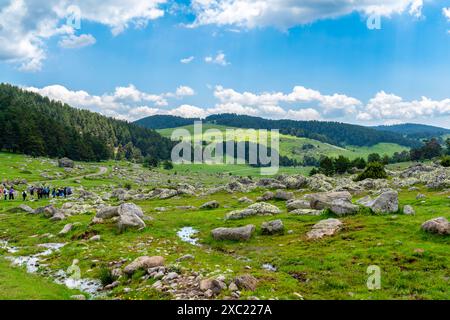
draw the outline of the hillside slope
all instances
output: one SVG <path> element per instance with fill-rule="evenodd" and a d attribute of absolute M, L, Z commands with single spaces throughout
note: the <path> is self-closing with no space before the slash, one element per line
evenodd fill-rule
<path fill-rule="evenodd" d="M 392 132 L 401 134 L 410 138 L 417 139 L 422 139 L 436 137 L 444 136 L 450 134 L 450 129 L 443 128 L 434 126 L 420 124 L 406 123 L 407 124 L 402 124 L 386 126 L 380 126 L 372 127 L 377 130 Z"/>
<path fill-rule="evenodd" d="M 250 116 L 231 114 L 222 114 L 218 115 L 212 115 L 203 120 L 205 124 L 214 124 L 229 127 L 263 129 L 279 129 L 280 133 L 303 138 L 307 138 L 334 145 L 343 147 L 349 145 L 363 147 L 369 147 L 381 143 L 392 143 L 401 145 L 407 147 L 416 147 L 421 145 L 420 141 L 406 138 L 401 134 L 393 132 L 383 131 L 361 126 L 335 122 L 311 121 L 279 120 L 273 120 Z M 153 116 L 142 119 L 137 122 L 145 126 L 156 129 L 173 128 L 178 123 L 182 126 L 192 124 L 194 119 L 186 119 L 167 116 Z"/>
<path fill-rule="evenodd" d="M 22 153 L 39 156 L 61 157 L 66 156 L 76 160 L 99 160 L 111 158 L 115 147 L 121 146 L 131 143 L 140 150 L 143 155 L 150 155 L 162 159 L 168 158 L 173 144 L 169 139 L 163 137 L 155 131 L 137 125 L 103 116 L 97 113 L 73 108 L 66 104 L 63 104 L 7 84 L 0 84 L 0 126 L 2 130 L 0 136 L 0 150 Z"/>
<path fill-rule="evenodd" d="M 372 146 L 347 146 L 341 147 L 308 138 L 297 137 L 290 135 L 280 134 L 280 155 L 303 162 L 305 156 L 313 157 L 319 160 L 321 156 L 336 157 L 342 155 L 352 159 L 359 157 L 367 158 L 370 153 L 378 153 L 381 155 L 386 155 L 391 156 L 396 152 L 401 152 L 409 149 L 409 148 L 393 143 L 379 143 Z M 209 135 L 204 133 L 210 129 L 217 129 L 224 133 L 226 129 L 233 129 L 233 127 L 229 127 L 208 123 L 204 123 L 202 127 L 204 134 L 198 139 L 207 140 Z M 187 129 L 195 138 L 193 125 L 188 125 L 175 128 L 169 128 L 156 130 L 163 136 L 170 138 L 172 133 L 176 129 Z M 245 137 L 236 139 L 240 141 L 247 138 Z M 260 141 L 258 142 L 264 144 L 266 141 Z"/>

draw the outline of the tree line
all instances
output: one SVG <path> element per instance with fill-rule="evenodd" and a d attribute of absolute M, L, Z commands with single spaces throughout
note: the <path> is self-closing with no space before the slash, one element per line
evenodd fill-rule
<path fill-rule="evenodd" d="M 123 156 L 128 159 L 150 155 L 159 159 L 169 159 L 173 142 L 154 131 L 128 122 L 114 119 L 86 110 L 77 109 L 35 93 L 29 92 L 8 84 L 0 84 L 0 150 L 26 154 L 34 156 L 65 157 L 82 161 L 96 161 L 114 158 L 119 151 L 119 157 Z"/>

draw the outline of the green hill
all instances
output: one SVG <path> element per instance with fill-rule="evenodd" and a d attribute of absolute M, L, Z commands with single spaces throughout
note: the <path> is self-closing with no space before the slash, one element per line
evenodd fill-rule
<path fill-rule="evenodd" d="M 138 149 L 142 155 L 151 155 L 156 158 L 168 159 L 173 142 L 159 135 L 156 131 L 123 121 L 109 118 L 93 112 L 73 108 L 66 104 L 54 101 L 35 93 L 29 92 L 7 84 L 0 84 L 0 150 L 37 156 L 61 157 L 65 156 L 75 160 L 96 161 L 111 158 L 116 148 L 127 145 L 131 148 Z"/>
<path fill-rule="evenodd" d="M 396 152 L 400 152 L 405 150 L 409 150 L 409 148 L 393 143 L 379 143 L 372 146 L 347 146 L 341 147 L 319 141 L 314 139 L 297 137 L 290 135 L 280 134 L 280 155 L 285 156 L 291 159 L 302 161 L 306 155 L 318 159 L 322 156 L 336 157 L 342 155 L 352 159 L 359 157 L 367 158 L 368 154 L 375 153 L 391 156 Z M 188 125 L 177 128 L 169 128 L 157 130 L 162 136 L 170 138 L 172 133 L 176 129 L 185 129 L 189 131 L 194 138 L 194 125 Z M 208 123 L 204 123 L 202 127 L 204 134 L 207 130 L 216 129 L 224 133 L 226 129 L 239 129 L 230 127 Z M 201 138 L 204 140 L 209 136 L 206 132 Z M 242 141 L 243 137 L 237 139 L 238 141 Z M 259 141 L 259 143 L 263 143 L 266 141 Z"/>

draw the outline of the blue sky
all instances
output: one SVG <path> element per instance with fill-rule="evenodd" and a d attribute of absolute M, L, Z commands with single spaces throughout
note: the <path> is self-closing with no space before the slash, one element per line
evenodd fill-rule
<path fill-rule="evenodd" d="M 111 116 L 132 120 L 154 114 L 172 114 L 184 116 L 205 116 L 212 113 L 233 112 L 276 118 L 334 120 L 368 125 L 384 123 L 413 122 L 433 124 L 450 127 L 450 21 L 450 3 L 445 1 L 389 0 L 364 0 L 360 6 L 351 7 L 346 0 L 334 1 L 334 7 L 312 4 L 308 1 L 277 1 L 278 8 L 274 8 L 274 0 L 259 0 L 260 8 L 247 0 L 201 0 L 180 2 L 159 0 L 129 2 L 127 8 L 120 8 L 116 1 L 90 1 L 90 7 L 79 4 L 81 12 L 81 29 L 67 28 L 65 16 L 66 0 L 52 0 L 47 12 L 33 15 L 34 22 L 24 12 L 32 13 L 32 0 L 0 0 L 0 50 L 0 81 L 18 85 L 81 108 L 86 108 Z M 381 30 L 369 30 L 365 22 L 372 13 L 380 14 Z M 122 12 L 117 18 L 107 11 L 114 12 Z M 310 13 L 297 15 L 305 9 Z"/>

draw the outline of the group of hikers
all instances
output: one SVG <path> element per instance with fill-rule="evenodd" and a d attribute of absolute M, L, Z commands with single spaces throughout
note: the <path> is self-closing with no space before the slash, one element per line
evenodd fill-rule
<path fill-rule="evenodd" d="M 70 187 L 58 188 L 51 188 L 47 186 L 39 187 L 34 187 L 32 186 L 27 189 L 22 191 L 22 197 L 23 201 L 26 201 L 29 192 L 31 198 L 35 199 L 35 195 L 39 199 L 49 199 L 51 194 L 52 198 L 60 197 L 66 197 L 72 194 L 72 191 Z M 5 201 L 8 200 L 14 200 L 16 191 L 15 191 L 14 187 L 7 187 L 0 184 L 0 200 L 2 197 Z"/>

